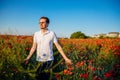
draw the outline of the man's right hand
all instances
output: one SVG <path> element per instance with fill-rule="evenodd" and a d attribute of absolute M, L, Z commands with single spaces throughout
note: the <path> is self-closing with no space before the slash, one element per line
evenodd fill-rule
<path fill-rule="evenodd" d="M 27 65 L 29 61 L 29 59 L 25 59 L 24 62 L 25 65 Z"/>

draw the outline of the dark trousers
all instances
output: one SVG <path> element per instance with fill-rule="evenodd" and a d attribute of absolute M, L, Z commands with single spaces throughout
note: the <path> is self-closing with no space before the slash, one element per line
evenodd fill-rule
<path fill-rule="evenodd" d="M 50 73 L 49 72 L 45 72 L 44 70 L 49 69 L 52 67 L 53 61 L 48 61 L 46 62 L 41 62 L 41 64 L 37 70 L 36 73 L 36 80 L 49 80 L 50 76 Z"/>

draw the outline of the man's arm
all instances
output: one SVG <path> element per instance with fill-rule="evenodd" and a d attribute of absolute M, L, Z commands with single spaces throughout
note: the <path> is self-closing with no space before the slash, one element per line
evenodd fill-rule
<path fill-rule="evenodd" d="M 71 64 L 72 64 L 71 60 L 66 56 L 63 50 L 58 42 L 56 42 L 54 43 L 60 53 L 64 59 L 66 63 Z"/>
<path fill-rule="evenodd" d="M 34 42 L 31 49 L 29 54 L 25 60 L 26 61 L 28 61 L 26 63 L 28 63 L 29 58 L 30 59 L 36 49 L 37 45 L 38 44 Z"/>

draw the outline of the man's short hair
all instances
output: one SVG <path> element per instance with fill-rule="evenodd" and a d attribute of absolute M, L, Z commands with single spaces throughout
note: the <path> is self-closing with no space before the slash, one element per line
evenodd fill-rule
<path fill-rule="evenodd" d="M 50 21 L 48 17 L 47 17 L 44 16 L 39 19 L 46 19 L 46 23 L 50 23 Z"/>

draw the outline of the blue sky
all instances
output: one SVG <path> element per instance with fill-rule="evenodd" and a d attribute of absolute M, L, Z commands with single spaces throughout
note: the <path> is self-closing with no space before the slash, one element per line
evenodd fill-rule
<path fill-rule="evenodd" d="M 120 32 L 120 0 L 0 0 L 0 34 L 8 34 L 27 35 L 31 35 L 35 33 L 33 32 L 39 31 L 39 19 L 41 16 L 45 16 L 49 17 L 51 22 L 49 26 L 49 29 L 53 31 L 57 34 L 58 37 L 70 37 L 70 36 L 73 32 L 80 31 L 84 33 L 89 36 L 93 36 L 95 34 L 105 33 L 112 32 Z"/>

